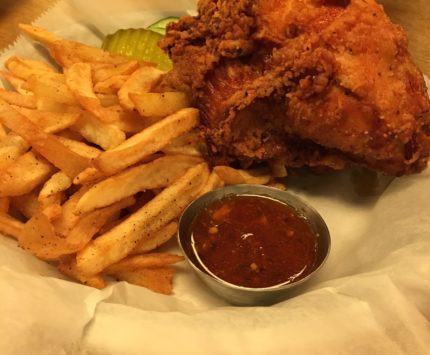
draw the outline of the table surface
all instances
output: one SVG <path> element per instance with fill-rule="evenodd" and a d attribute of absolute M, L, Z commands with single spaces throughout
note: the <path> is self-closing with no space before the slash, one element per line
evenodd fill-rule
<path fill-rule="evenodd" d="M 408 34 L 410 45 L 410 50 L 415 61 L 424 73 L 430 76 L 430 0 L 377 0 L 385 7 L 386 11 L 393 21 L 403 26 Z M 29 23 L 36 19 L 42 12 L 46 10 L 54 4 L 57 0 L 0 0 L 0 49 L 5 47 L 12 42 L 18 34 L 17 23 Z"/>

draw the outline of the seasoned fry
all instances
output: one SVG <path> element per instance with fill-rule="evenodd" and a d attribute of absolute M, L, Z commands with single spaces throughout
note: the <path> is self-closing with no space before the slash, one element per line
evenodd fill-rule
<path fill-rule="evenodd" d="M 193 130 L 182 135 L 176 138 L 168 145 L 161 150 L 166 154 L 183 154 L 195 156 L 203 156 L 206 154 L 207 150 L 206 144 L 202 140 L 197 130 Z"/>
<path fill-rule="evenodd" d="M 113 216 L 123 209 L 135 204 L 135 200 L 132 196 L 125 199 L 108 207 L 97 210 L 87 214 L 81 217 L 65 239 L 72 249 L 73 253 L 77 252 L 87 245 L 92 238 L 110 219 Z"/>
<path fill-rule="evenodd" d="M 77 123 L 73 125 L 71 129 L 77 132 L 90 142 L 95 144 L 106 150 L 115 148 L 116 147 L 125 141 L 126 137 L 125 133 L 115 126 L 110 124 L 102 123 L 98 118 L 87 112 L 83 112 L 80 118 Z"/>
<path fill-rule="evenodd" d="M 0 232 L 12 237 L 16 239 L 18 239 L 23 230 L 24 224 L 16 219 L 6 214 L 2 213 L 0 213 Z"/>
<path fill-rule="evenodd" d="M 119 55 L 113 54 L 98 48 L 88 46 L 81 43 L 61 39 L 50 44 L 49 45 L 50 53 L 54 60 L 63 68 L 68 68 L 77 63 L 104 63 L 116 65 L 128 62 L 128 58 Z"/>
<path fill-rule="evenodd" d="M 177 231 L 178 223 L 174 221 L 169 223 L 156 232 L 152 233 L 149 237 L 142 240 L 139 243 L 133 250 L 131 253 L 133 255 L 139 254 L 143 254 L 154 250 L 167 242 L 174 236 Z"/>
<path fill-rule="evenodd" d="M 75 257 L 71 256 L 70 257 L 64 258 L 60 262 L 58 266 L 58 270 L 65 275 L 73 279 L 78 281 L 83 284 L 95 288 L 102 289 L 106 287 L 106 282 L 101 275 L 96 275 L 88 277 L 82 275 L 76 267 L 76 261 Z"/>
<path fill-rule="evenodd" d="M 23 88 L 26 86 L 26 81 L 15 76 L 8 72 L 4 71 L 0 71 L 0 76 L 2 76 L 19 94 L 24 95 L 33 95 L 33 93 Z"/>
<path fill-rule="evenodd" d="M 73 181 L 74 186 L 75 185 L 85 185 L 95 183 L 99 181 L 104 178 L 105 178 L 105 175 L 97 169 L 93 167 L 89 167 L 79 174 L 77 175 Z"/>
<path fill-rule="evenodd" d="M 167 266 L 184 260 L 183 256 L 174 255 L 172 254 L 153 253 L 151 254 L 139 255 L 128 257 L 110 266 L 104 270 L 104 273 L 114 275 L 122 272 L 133 271 L 145 268 L 154 268 Z"/>
<path fill-rule="evenodd" d="M 76 260 L 74 256 L 69 257 L 62 259 L 58 266 L 58 270 L 65 275 L 71 278 L 80 282 L 85 285 L 96 288 L 101 289 L 106 287 L 106 282 L 101 275 L 96 275 L 88 277 L 85 276 L 80 273 L 76 266 Z"/>
<path fill-rule="evenodd" d="M 94 90 L 96 93 L 107 94 L 115 94 L 118 92 L 128 79 L 130 77 L 127 75 L 118 75 L 109 78 L 103 81 L 97 82 L 94 86 Z M 119 99 L 118 102 L 119 104 Z"/>
<path fill-rule="evenodd" d="M 88 192 L 88 187 L 82 187 L 69 198 L 62 206 L 62 215 L 54 223 L 54 227 L 57 234 L 62 237 L 66 237 L 71 231 L 74 227 L 80 218 L 81 217 L 75 214 L 76 206 L 80 198 L 84 195 L 87 190 Z"/>
<path fill-rule="evenodd" d="M 51 45 L 57 41 L 61 41 L 62 39 L 63 38 L 59 37 L 52 33 L 44 29 L 34 26 L 26 24 L 19 24 L 19 26 L 20 30 L 29 36 L 33 39 L 49 47 Z"/>
<path fill-rule="evenodd" d="M 102 151 L 99 149 L 82 142 L 64 137 L 60 136 L 57 136 L 57 139 L 68 148 L 72 151 L 86 158 L 91 159 L 98 157 Z"/>
<path fill-rule="evenodd" d="M 37 105 L 36 101 L 36 97 L 33 95 L 21 95 L 20 93 L 8 91 L 2 88 L 0 88 L 0 99 L 3 100 L 9 104 L 23 107 L 31 109 L 35 109 Z"/>
<path fill-rule="evenodd" d="M 65 70 L 66 81 L 67 85 L 80 105 L 90 112 L 100 120 L 103 122 L 110 123 L 115 121 L 119 118 L 116 112 L 103 107 L 100 101 L 94 92 L 93 87 L 91 69 L 91 65 L 87 63 L 75 63 Z"/>
<path fill-rule="evenodd" d="M 51 176 L 49 180 L 45 182 L 43 187 L 39 194 L 38 199 L 40 203 L 51 196 L 56 194 L 60 192 L 66 191 L 72 184 L 72 180 L 64 173 L 61 171 Z"/>
<path fill-rule="evenodd" d="M 54 165 L 65 172 L 69 177 L 73 178 L 88 167 L 90 163 L 88 159 L 72 151 L 65 146 L 54 136 L 46 133 L 35 124 L 8 105 L 8 104 L 0 99 L 0 121 L 7 127 L 19 135 L 32 145 L 33 149 L 35 150 Z"/>
<path fill-rule="evenodd" d="M 114 105 L 108 108 L 110 111 L 115 111 L 114 115 L 117 115 L 116 120 L 111 124 L 113 125 L 128 135 L 131 134 L 135 134 L 140 132 L 148 126 L 147 122 L 141 118 L 136 112 L 132 111 L 128 111 L 124 110 L 120 105 Z"/>
<path fill-rule="evenodd" d="M 54 170 L 53 171 L 53 166 L 40 157 L 36 157 L 31 151 L 19 157 L 14 163 L 13 163 L 5 169 L 0 172 L 0 197 L 17 196 L 31 192 L 34 188 L 46 180 Z"/>
<path fill-rule="evenodd" d="M 78 113 L 49 112 L 37 110 L 31 110 L 17 106 L 13 108 L 26 117 L 41 128 L 47 133 L 56 133 L 66 129 L 72 126 L 79 120 L 80 114 Z"/>
<path fill-rule="evenodd" d="M 272 180 L 272 175 L 271 177 L 269 170 L 264 168 L 260 169 L 246 170 L 236 169 L 226 166 L 216 166 L 213 170 L 225 183 L 226 185 L 245 184 L 266 184 Z"/>
<path fill-rule="evenodd" d="M 113 77 L 118 76 L 128 76 L 140 68 L 141 64 L 137 61 L 133 60 L 116 65 L 108 65 L 94 70 L 93 78 L 96 83 L 105 81 Z"/>
<path fill-rule="evenodd" d="M 201 164 L 192 168 L 178 180 L 164 190 L 148 203 L 112 230 L 94 240 L 81 251 L 77 255 L 77 266 L 84 274 L 93 275 L 100 272 L 110 265 L 121 260 L 129 254 L 139 242 L 170 221 L 178 217 L 184 208 L 192 201 L 203 184 L 205 184 L 209 175 L 207 164 Z"/>
<path fill-rule="evenodd" d="M 78 203 L 76 213 L 82 213 L 89 212 L 97 208 L 107 206 L 128 196 L 131 196 L 141 191 L 166 187 L 183 175 L 188 169 L 202 162 L 202 159 L 188 156 L 166 156 L 155 160 L 150 163 L 141 165 L 127 170 L 117 175 L 111 177 L 95 185 L 86 193 L 82 197 Z"/>
<path fill-rule="evenodd" d="M 130 110 L 135 110 L 135 105 L 129 96 L 130 93 L 139 93 L 150 92 L 152 87 L 160 78 L 165 72 L 150 66 L 145 66 L 135 71 L 124 84 L 118 92 L 118 96 L 121 104 L 125 109 Z"/>
<path fill-rule="evenodd" d="M 10 58 L 5 62 L 5 66 L 9 71 L 13 75 L 21 79 L 25 80 L 29 79 L 29 77 L 34 75 L 39 76 L 54 78 L 58 78 L 61 74 L 55 72 L 54 69 L 47 64 L 42 62 L 28 59 L 20 58 L 15 56 Z"/>
<path fill-rule="evenodd" d="M 115 148 L 101 154 L 94 162 L 95 166 L 107 175 L 111 175 L 121 170 L 138 162 L 160 150 L 171 142 L 175 138 L 197 126 L 198 122 L 198 110 L 189 108 L 181 110 L 174 114 L 151 126 L 130 138 L 126 141 Z"/>
<path fill-rule="evenodd" d="M 168 267 L 161 267 L 163 268 L 143 269 L 139 270 L 130 272 L 123 272 L 113 275 L 117 280 L 124 281 L 140 286 L 145 287 L 155 292 L 156 292 L 168 295 L 172 293 L 172 288 L 173 272 L 172 268 Z"/>
<path fill-rule="evenodd" d="M 165 117 L 174 113 L 182 109 L 190 106 L 190 101 L 186 94 L 181 92 L 175 92 L 153 93 L 145 92 L 143 93 L 130 93 L 129 96 L 135 107 L 142 116 L 147 117 Z"/>
<path fill-rule="evenodd" d="M 26 151 L 23 151 L 20 147 L 14 146 L 7 146 L 5 147 L 0 147 L 0 171 L 4 170 L 20 157 Z"/>
<path fill-rule="evenodd" d="M 0 142 L 0 171 L 4 170 L 14 162 L 29 149 L 29 145 L 19 136 L 12 133 L 9 133 L 4 140 Z"/>
<path fill-rule="evenodd" d="M 79 104 L 72 92 L 67 85 L 63 82 L 56 79 L 51 78 L 37 75 L 33 75 L 28 78 L 26 88 L 34 93 L 35 97 L 39 98 L 41 97 L 48 98 L 60 104 L 69 105 L 73 106 Z"/>
<path fill-rule="evenodd" d="M 43 207 L 41 205 L 42 211 L 42 213 L 47 217 L 50 222 L 52 222 L 60 217 L 62 212 L 62 208 L 60 204 L 53 201 L 56 200 L 60 200 L 62 195 L 63 194 L 58 194 L 52 196 L 43 202 L 48 204 L 47 205 Z"/>

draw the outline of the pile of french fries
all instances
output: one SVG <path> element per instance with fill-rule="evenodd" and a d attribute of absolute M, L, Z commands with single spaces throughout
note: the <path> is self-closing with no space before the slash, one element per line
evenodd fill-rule
<path fill-rule="evenodd" d="M 190 104 L 186 95 L 180 92 L 153 93 L 151 89 L 164 73 L 151 64 L 134 60 L 79 43 L 61 38 L 43 29 L 28 25 L 20 25 L 22 31 L 34 40 L 43 44 L 60 68 L 55 68 L 45 62 L 15 57 L 9 58 L 0 74 L 11 90 L 0 89 L 0 232 L 17 239 L 20 246 L 37 257 L 50 262 L 66 275 L 84 284 L 99 288 L 105 287 L 109 277 L 146 287 L 156 292 L 168 294 L 172 292 L 173 264 L 183 260 L 183 256 L 153 252 L 176 234 L 177 220 L 184 208 L 201 194 L 228 184 L 251 183 L 268 184 L 284 172 L 278 170 L 276 174 L 267 169 L 246 171 L 219 165 L 210 170 L 204 159 L 205 147 L 198 133 L 199 113 Z"/>

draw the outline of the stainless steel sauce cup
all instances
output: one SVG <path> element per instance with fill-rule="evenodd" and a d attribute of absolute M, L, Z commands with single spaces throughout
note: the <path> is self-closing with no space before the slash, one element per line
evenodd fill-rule
<path fill-rule="evenodd" d="M 329 254 L 331 242 L 329 232 L 325 222 L 316 210 L 300 199 L 290 193 L 266 186 L 256 185 L 234 185 L 210 192 L 197 199 L 187 207 L 180 218 L 178 232 L 178 240 L 184 254 L 193 269 L 204 283 L 219 296 L 232 304 L 242 306 L 260 306 L 273 304 L 289 297 L 302 285 L 314 277 L 317 272 L 321 269 Z M 194 247 L 191 227 L 194 219 L 205 206 L 231 195 L 261 196 L 279 201 L 286 204 L 294 209 L 307 220 L 317 237 L 317 253 L 316 264 L 313 271 L 305 277 L 297 281 L 263 288 L 252 288 L 235 285 L 221 279 L 212 273 L 201 261 Z"/>

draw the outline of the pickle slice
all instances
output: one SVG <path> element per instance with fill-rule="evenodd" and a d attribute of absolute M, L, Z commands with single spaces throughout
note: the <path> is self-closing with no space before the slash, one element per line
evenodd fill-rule
<path fill-rule="evenodd" d="M 156 22 L 148 27 L 148 29 L 161 34 L 164 35 L 166 34 L 166 28 L 169 23 L 178 21 L 180 19 L 177 17 L 166 17 Z"/>
<path fill-rule="evenodd" d="M 167 71 L 172 69 L 172 63 L 170 59 L 158 46 L 158 42 L 163 38 L 162 34 L 146 29 L 121 29 L 113 34 L 106 36 L 101 47 L 110 52 L 120 54 L 131 58 L 155 63 L 159 69 Z"/>

